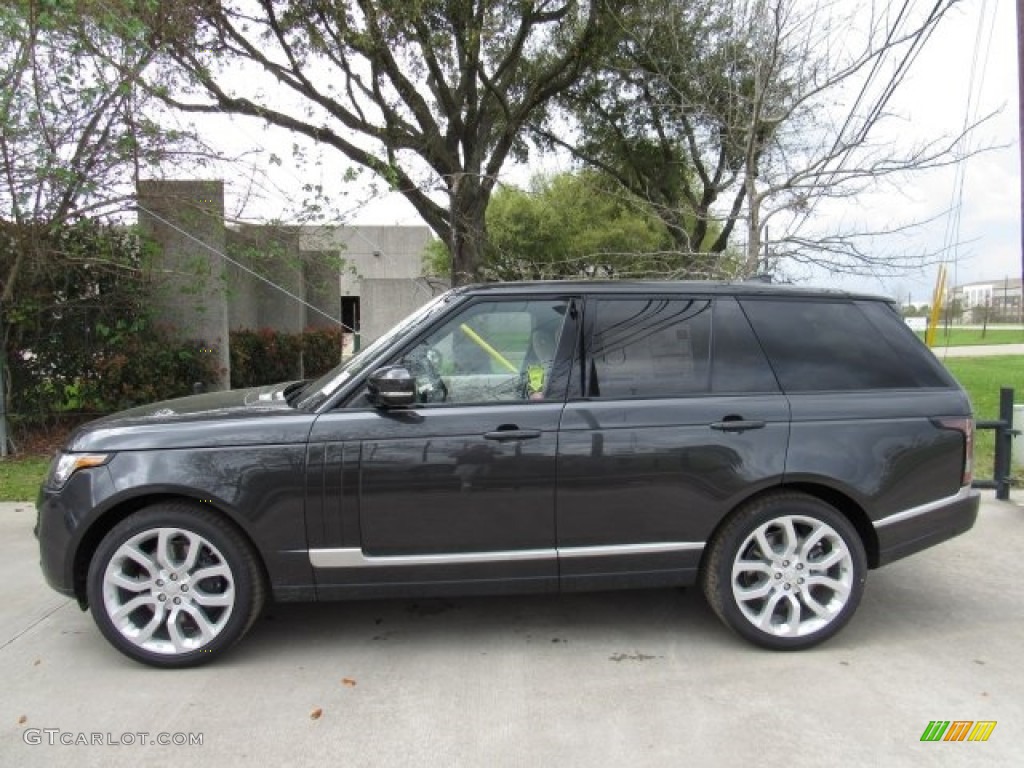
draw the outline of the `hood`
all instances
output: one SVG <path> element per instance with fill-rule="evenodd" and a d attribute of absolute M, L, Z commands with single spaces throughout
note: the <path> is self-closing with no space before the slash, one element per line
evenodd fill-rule
<path fill-rule="evenodd" d="M 116 413 L 85 424 L 72 433 L 67 443 L 67 450 L 76 452 L 89 451 L 170 449 L 294 443 L 305 441 L 315 415 L 289 406 L 284 393 L 293 382 L 262 387 L 208 393 L 153 403 Z"/>

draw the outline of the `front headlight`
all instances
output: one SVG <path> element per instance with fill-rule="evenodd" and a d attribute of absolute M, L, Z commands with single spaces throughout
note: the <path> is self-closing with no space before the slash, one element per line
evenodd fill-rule
<path fill-rule="evenodd" d="M 111 458 L 112 454 L 106 453 L 100 454 L 96 453 L 84 454 L 60 453 L 53 463 L 47 485 L 55 489 L 60 489 L 77 470 L 104 465 Z"/>

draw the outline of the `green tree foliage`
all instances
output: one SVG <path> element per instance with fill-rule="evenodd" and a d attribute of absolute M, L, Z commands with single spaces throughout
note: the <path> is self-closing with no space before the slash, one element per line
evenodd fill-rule
<path fill-rule="evenodd" d="M 148 319 L 148 282 L 145 277 L 146 253 L 141 240 L 130 229 L 81 220 L 61 227 L 35 225 L 33 239 L 37 258 L 25 262 L 17 294 L 5 307 L 5 352 L 8 363 L 8 384 L 17 397 L 11 397 L 9 411 L 23 424 L 39 424 L 66 413 L 103 413 L 133 405 L 189 393 L 194 383 L 213 381 L 212 361 L 204 355 L 198 344 L 178 342 Z M 7 270 L 15 259 L 28 225 L 0 224 L 0 268 Z"/>
<path fill-rule="evenodd" d="M 136 15 L 151 29 L 150 39 L 174 60 L 191 85 L 198 85 L 208 99 L 157 88 L 170 104 L 194 112 L 225 112 L 251 116 L 319 141 L 379 175 L 406 197 L 436 234 L 451 247 L 453 282 L 478 279 L 487 239 L 485 213 L 501 169 L 511 156 L 525 154 L 524 127 L 530 118 L 574 82 L 620 30 L 608 22 L 618 1 L 540 0 L 306 0 L 294 3 L 187 0 L 156 0 Z"/>
<path fill-rule="evenodd" d="M 15 302 L 22 273 L 61 270 L 62 249 L 52 247 L 62 228 L 86 216 L 110 220 L 131 207 L 136 182 L 142 173 L 156 174 L 162 164 L 173 159 L 176 172 L 205 156 L 205 150 L 192 134 L 162 127 L 159 103 L 139 89 L 138 80 L 152 65 L 156 55 L 151 48 L 131 39 L 120 16 L 116 34 L 104 25 L 115 12 L 103 3 L 72 0 L 19 0 L 0 7 L 0 221 L 15 225 L 4 230 L 12 255 L 0 273 L 3 303 Z M 50 257 L 59 261 L 51 264 L 31 263 Z"/>
<path fill-rule="evenodd" d="M 534 178 L 527 191 L 505 186 L 495 192 L 487 213 L 488 244 L 482 274 L 485 278 L 503 280 L 550 279 L 578 277 L 654 277 L 667 278 L 689 276 L 690 260 L 675 249 L 671 234 L 661 218 L 644 202 L 624 193 L 601 174 L 589 171 Z M 442 241 L 432 241 L 427 258 L 429 269 L 436 274 L 442 274 L 449 255 Z"/>
<path fill-rule="evenodd" d="M 719 276 L 718 262 L 726 250 L 743 198 L 743 189 L 732 190 L 744 160 L 742 115 L 751 97 L 749 56 L 727 36 L 730 8 L 712 3 L 653 0 L 625 11 L 618 21 L 627 31 L 614 51 L 560 98 L 563 113 L 580 127 L 574 140 L 556 125 L 539 128 L 545 143 L 567 149 L 617 182 L 627 193 L 645 201 L 663 222 L 689 276 Z M 730 190 L 730 215 L 718 225 L 718 203 Z"/>

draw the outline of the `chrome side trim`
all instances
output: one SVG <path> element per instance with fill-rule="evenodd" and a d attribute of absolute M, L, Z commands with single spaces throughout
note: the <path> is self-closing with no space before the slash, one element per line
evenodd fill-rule
<path fill-rule="evenodd" d="M 558 552 L 559 557 L 573 558 L 584 557 L 619 556 L 638 555 L 679 552 L 687 552 L 702 551 L 705 547 L 705 542 L 653 542 L 622 545 L 610 545 L 560 548 Z"/>
<path fill-rule="evenodd" d="M 877 529 L 936 511 L 942 508 L 968 499 L 976 492 L 969 486 L 964 486 L 954 495 L 940 499 L 890 515 L 878 521 L 873 521 L 873 526 Z"/>
<path fill-rule="evenodd" d="M 356 568 L 380 566 L 409 566 L 458 564 L 521 560 L 551 560 L 557 557 L 556 549 L 546 549 L 420 555 L 368 556 L 359 548 L 338 548 L 336 549 L 313 549 L 309 551 L 310 564 L 316 568 Z"/>
<path fill-rule="evenodd" d="M 562 548 L 420 555 L 368 556 L 360 548 L 309 549 L 310 564 L 316 568 L 357 568 L 381 566 L 408 566 L 462 564 L 532 560 L 551 560 L 560 557 L 585 557 L 620 556 L 681 552 L 701 551 L 706 544 L 698 542 L 654 542 L 637 544 Z"/>

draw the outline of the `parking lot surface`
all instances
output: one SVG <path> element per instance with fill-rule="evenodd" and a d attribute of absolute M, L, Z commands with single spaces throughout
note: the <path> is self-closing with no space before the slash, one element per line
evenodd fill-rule
<path fill-rule="evenodd" d="M 44 585 L 39 569 L 32 505 L 0 503 L 0 676 L 0 766 L 176 765 L 517 766 L 913 765 L 968 766 L 1020 765 L 1024 739 L 1024 506 L 994 501 L 987 491 L 977 527 L 964 536 L 870 574 L 864 599 L 850 626 L 822 647 L 792 655 L 758 650 L 729 633 L 712 614 L 697 589 L 564 595 L 272 606 L 245 639 L 217 665 L 165 672 L 133 663 L 106 645 L 88 615 Z M 922 733 L 934 721 L 996 721 L 987 742 L 921 742 Z"/>

